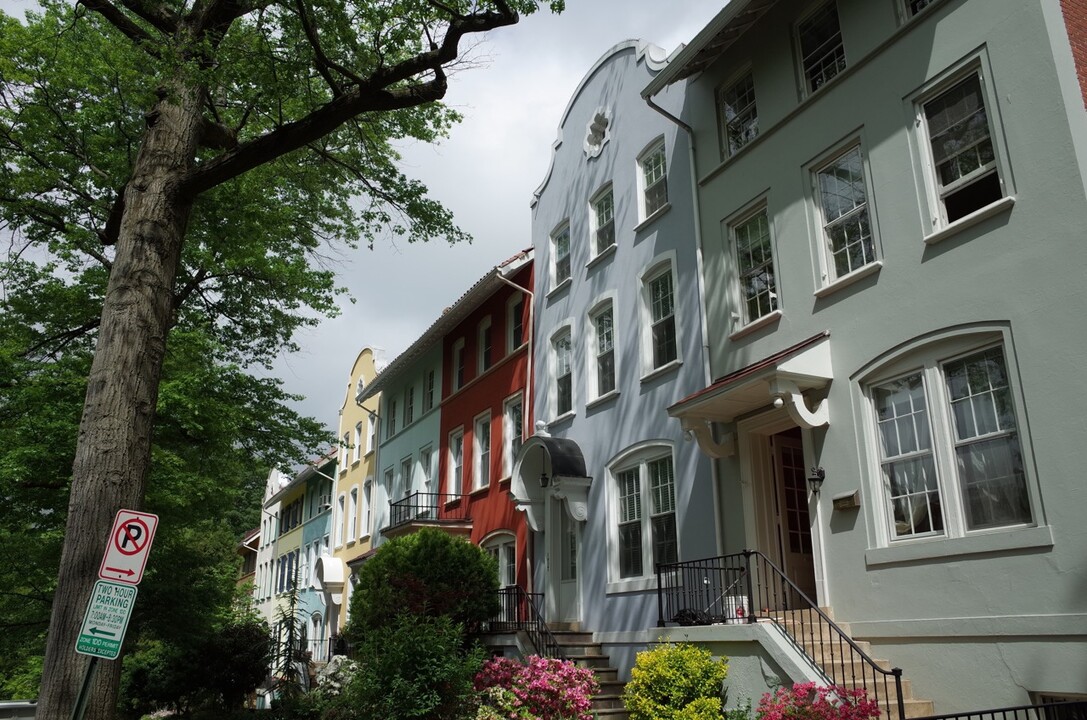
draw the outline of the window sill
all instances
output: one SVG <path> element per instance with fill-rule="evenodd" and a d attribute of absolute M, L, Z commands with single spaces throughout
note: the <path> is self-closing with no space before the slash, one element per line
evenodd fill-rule
<path fill-rule="evenodd" d="M 619 396 L 619 390 L 614 389 L 609 392 L 594 399 L 586 404 L 586 410 L 590 410 L 599 406 L 605 404 Z"/>
<path fill-rule="evenodd" d="M 371 534 L 368 533 L 359 537 L 359 542 L 360 544 L 368 542 L 371 540 Z"/>
<path fill-rule="evenodd" d="M 816 290 L 813 294 L 818 298 L 824 298 L 867 277 L 877 273 L 881 270 L 883 264 L 881 260 L 877 260 L 861 268 L 843 276 L 828 284 Z"/>
<path fill-rule="evenodd" d="M 550 300 L 568 289 L 572 283 L 572 279 L 568 277 L 558 284 L 547 293 L 546 298 Z"/>
<path fill-rule="evenodd" d="M 361 463 L 361 458 L 356 458 L 352 460 L 351 467 L 352 469 L 359 465 L 360 461 Z"/>
<path fill-rule="evenodd" d="M 655 576 L 647 577 L 626 579 L 608 583 L 606 587 L 606 595 L 618 594 L 652 591 L 657 589 L 658 584 Z"/>
<path fill-rule="evenodd" d="M 737 340 L 771 324 L 776 324 L 784 314 L 779 308 L 739 328 L 729 335 L 729 339 L 733 341 Z"/>
<path fill-rule="evenodd" d="M 548 423 L 548 428 L 564 423 L 574 418 L 576 414 L 576 411 L 571 410 L 555 418 Z"/>
<path fill-rule="evenodd" d="M 1015 203 L 1015 196 L 1007 196 L 961 218 L 953 223 L 924 237 L 924 245 L 934 245 L 964 230 L 985 220 L 1009 210 Z"/>
<path fill-rule="evenodd" d="M 591 259 L 586 265 L 586 270 L 591 270 L 615 254 L 617 245 L 613 243 Z"/>
<path fill-rule="evenodd" d="M 960 556 L 999 553 L 1024 549 L 1052 547 L 1054 543 L 1052 529 L 1048 526 L 1003 529 L 953 538 L 944 537 L 912 541 L 899 541 L 889 547 L 869 549 L 864 556 L 868 567 L 923 560 Z"/>
<path fill-rule="evenodd" d="M 474 498 L 482 496 L 488 493 L 490 489 L 490 485 L 476 488 L 469 493 L 469 498 Z"/>
<path fill-rule="evenodd" d="M 676 371 L 682 364 L 682 360 L 676 359 L 647 373 L 640 378 L 641 383 L 645 383 L 656 379 L 666 374 Z"/>
<path fill-rule="evenodd" d="M 662 207 L 657 209 L 654 213 L 644 219 L 633 228 L 633 230 L 636 234 L 646 228 L 668 212 L 671 208 L 670 202 L 666 202 Z"/>

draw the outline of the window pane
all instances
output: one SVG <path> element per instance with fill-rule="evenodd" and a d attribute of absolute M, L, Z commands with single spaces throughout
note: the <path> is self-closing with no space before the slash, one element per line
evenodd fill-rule
<path fill-rule="evenodd" d="M 644 182 L 644 209 L 647 218 L 668 203 L 665 168 L 665 147 L 661 146 L 643 158 L 641 162 Z"/>
<path fill-rule="evenodd" d="M 615 386 L 614 367 L 614 354 L 613 350 L 614 342 L 613 317 L 612 309 L 609 307 L 595 316 L 597 360 L 597 395 L 602 395 L 613 390 Z"/>
<path fill-rule="evenodd" d="M 658 564 L 673 563 L 678 562 L 678 558 L 675 517 L 674 512 L 652 518 L 652 527 L 654 546 L 654 562 Z"/>
<path fill-rule="evenodd" d="M 867 193 L 864 181 L 863 167 L 860 148 L 856 147 L 837 159 L 818 173 L 818 185 L 825 221 L 824 230 L 830 255 L 829 267 L 835 277 L 839 277 L 875 261 L 874 241 L 871 234 L 867 204 Z"/>
<path fill-rule="evenodd" d="M 838 15 L 835 1 L 831 0 L 801 23 L 798 30 L 803 70 L 810 91 L 816 90 L 843 70 L 846 66 Z"/>
<path fill-rule="evenodd" d="M 651 495 L 653 502 L 652 510 L 654 514 L 666 513 L 675 511 L 674 492 L 674 478 L 672 461 L 669 456 L 649 463 L 648 466 L 650 482 Z"/>
<path fill-rule="evenodd" d="M 565 227 L 559 234 L 554 237 L 553 242 L 554 247 L 555 279 L 556 284 L 562 282 L 570 277 L 571 273 L 570 256 L 570 232 L 569 227 Z"/>
<path fill-rule="evenodd" d="M 621 525 L 618 530 L 619 552 L 619 572 L 621 578 L 633 577 L 642 575 L 643 568 L 642 561 L 641 523 L 630 523 L 632 524 Z"/>
<path fill-rule="evenodd" d="M 738 269 L 742 300 L 746 311 L 745 322 L 751 322 L 777 309 L 777 298 L 768 220 L 766 211 L 762 210 L 756 215 L 736 227 L 734 231 Z"/>
<path fill-rule="evenodd" d="M 929 453 L 916 458 L 884 463 L 883 468 L 893 515 L 894 535 L 900 537 L 928 533 L 942 534 L 944 528 L 939 490 L 933 456 Z"/>
<path fill-rule="evenodd" d="M 641 520 L 641 502 L 639 476 L 639 471 L 635 469 L 619 473 L 618 480 L 619 519 L 621 523 Z"/>
<path fill-rule="evenodd" d="M 610 189 L 594 203 L 595 226 L 595 251 L 597 255 L 615 243 L 614 218 L 614 206 L 613 193 Z"/>
<path fill-rule="evenodd" d="M 759 130 L 752 75 L 749 73 L 724 91 L 721 96 L 721 110 L 725 128 L 725 146 L 727 155 L 731 155 L 756 137 Z"/>

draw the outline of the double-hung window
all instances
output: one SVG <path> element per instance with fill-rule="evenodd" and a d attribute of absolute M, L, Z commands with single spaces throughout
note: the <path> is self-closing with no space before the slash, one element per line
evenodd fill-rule
<path fill-rule="evenodd" d="M 406 498 L 412 493 L 413 487 L 413 464 L 411 456 L 401 459 L 399 489 L 399 493 L 402 498 Z"/>
<path fill-rule="evenodd" d="M 641 182 L 643 219 L 648 219 L 667 205 L 668 201 L 668 196 L 666 170 L 666 153 L 664 140 L 660 139 L 644 153 L 640 157 L 638 161 Z"/>
<path fill-rule="evenodd" d="M 758 136 L 759 130 L 758 118 L 752 73 L 748 71 L 740 78 L 720 91 L 719 100 L 723 155 L 729 157 Z"/>
<path fill-rule="evenodd" d="M 464 434 L 462 429 L 457 429 L 452 432 L 449 437 L 449 485 L 448 492 L 452 494 L 460 494 L 463 490 L 463 446 Z"/>
<path fill-rule="evenodd" d="M 677 528 L 675 515 L 674 472 L 672 457 L 668 455 L 646 457 L 615 471 L 615 531 L 614 574 L 620 580 L 642 577 L 653 573 L 657 564 L 678 562 Z"/>
<path fill-rule="evenodd" d="M 808 93 L 816 91 L 846 68 L 846 60 L 837 7 L 836 0 L 830 0 L 820 6 L 800 21 L 797 26 L 797 32 L 802 76 Z"/>
<path fill-rule="evenodd" d="M 354 542 L 357 538 L 358 496 L 358 486 L 351 488 L 349 499 L 348 508 L 347 542 Z"/>
<path fill-rule="evenodd" d="M 1010 375 L 1003 347 L 998 345 L 943 360 L 933 355 L 922 360 L 922 366 L 890 380 L 876 383 L 869 390 L 876 418 L 880 469 L 890 540 L 943 535 L 959 536 L 975 531 L 1033 523 L 1033 515 Z"/>
<path fill-rule="evenodd" d="M 511 353 L 522 345 L 524 341 L 524 295 L 518 291 L 507 303 L 507 353 Z"/>
<path fill-rule="evenodd" d="M 477 418 L 474 423 L 473 444 L 473 488 L 477 490 L 489 487 L 490 481 L 491 418 L 489 412 Z"/>
<path fill-rule="evenodd" d="M 566 330 L 555 337 L 552 342 L 555 386 L 555 416 L 561 416 L 572 411 L 572 343 L 570 330 Z"/>
<path fill-rule="evenodd" d="M 361 458 L 363 438 L 363 424 L 361 421 L 356 424 L 354 430 L 352 454 L 352 462 L 358 462 Z"/>
<path fill-rule="evenodd" d="M 414 421 L 414 386 L 409 386 L 405 389 L 404 406 L 404 426 L 406 427 Z"/>
<path fill-rule="evenodd" d="M 477 349 L 478 375 L 490 369 L 493 363 L 492 322 L 489 316 L 480 323 L 478 330 Z"/>
<path fill-rule="evenodd" d="M 367 438 L 366 453 L 370 453 L 376 448 L 377 440 L 377 417 L 375 413 L 372 412 L 368 414 L 367 423 Z"/>
<path fill-rule="evenodd" d="M 509 478 L 512 474 L 513 466 L 523 444 L 524 426 L 523 398 L 520 393 L 506 401 L 504 409 L 504 426 L 505 450 L 503 462 L 504 476 Z"/>
<path fill-rule="evenodd" d="M 553 288 L 557 287 L 571 278 L 571 270 L 570 245 L 571 239 L 570 226 L 568 222 L 553 234 L 551 239 L 552 249 L 552 260 Z"/>
<path fill-rule="evenodd" d="M 386 435 L 386 439 L 392 438 L 396 433 L 397 411 L 397 403 L 396 399 L 390 398 L 388 404 L 387 420 Z"/>
<path fill-rule="evenodd" d="M 367 479 L 363 486 L 362 532 L 363 536 L 371 535 L 372 530 L 372 493 L 373 483 L 371 479 Z"/>
<path fill-rule="evenodd" d="M 670 265 L 666 270 L 655 275 L 647 281 L 646 287 L 650 324 L 651 365 L 654 370 L 678 359 L 678 352 L 676 331 L 673 277 Z"/>
<path fill-rule="evenodd" d="M 341 440 L 339 467 L 341 473 L 342 472 L 346 471 L 348 466 L 348 455 L 350 444 L 350 433 L 344 433 Z"/>
<path fill-rule="evenodd" d="M 422 408 L 424 413 L 429 411 L 434 407 L 436 387 L 436 371 L 432 369 L 426 372 L 423 385 Z"/>
<path fill-rule="evenodd" d="M 600 397 L 614 391 L 616 383 L 614 337 L 613 305 L 609 302 L 591 316 L 594 338 L 596 396 Z"/>
<path fill-rule="evenodd" d="M 935 202 L 933 226 L 950 224 L 1003 198 L 1006 194 L 985 91 L 980 70 L 975 69 L 965 76 L 957 78 L 950 86 L 943 85 L 935 95 L 930 95 L 920 103 L 919 115 L 925 130 L 926 146 L 932 171 L 931 180 Z"/>
<path fill-rule="evenodd" d="M 616 240 L 614 216 L 614 198 L 612 186 L 610 184 L 598 193 L 591 202 L 592 238 L 594 255 L 599 255 L 614 245 Z"/>
<path fill-rule="evenodd" d="M 752 214 L 747 215 L 731 226 L 731 231 L 738 278 L 742 324 L 749 324 L 778 309 L 778 299 L 769 220 L 766 207 L 762 206 Z"/>
<path fill-rule="evenodd" d="M 460 338 L 453 344 L 453 366 L 452 370 L 453 374 L 452 380 L 453 390 L 458 390 L 464 385 L 466 380 L 465 369 L 465 342 L 464 338 Z"/>
<path fill-rule="evenodd" d="M 869 210 L 869 195 L 865 179 L 863 158 L 860 145 L 855 145 L 818 169 L 816 173 L 816 190 L 820 206 L 823 242 L 823 273 L 825 282 L 831 282 L 876 261 L 876 247 Z"/>

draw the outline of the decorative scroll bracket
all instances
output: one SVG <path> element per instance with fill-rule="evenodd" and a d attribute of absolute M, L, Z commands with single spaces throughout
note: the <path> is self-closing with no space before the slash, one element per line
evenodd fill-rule
<path fill-rule="evenodd" d="M 681 422 L 685 435 L 689 438 L 693 436 L 703 453 L 712 458 L 718 459 L 734 455 L 736 451 L 736 441 L 734 433 L 729 433 L 719 440 L 714 431 L 714 422 L 710 420 L 701 418 L 683 418 Z"/>
<path fill-rule="evenodd" d="M 775 398 L 775 406 L 780 407 L 779 401 L 783 404 L 789 415 L 800 427 L 809 429 L 829 425 L 829 409 L 827 400 L 820 401 L 814 410 L 810 410 L 802 393 L 794 381 L 779 378 L 771 381 L 770 388 L 771 396 Z"/>

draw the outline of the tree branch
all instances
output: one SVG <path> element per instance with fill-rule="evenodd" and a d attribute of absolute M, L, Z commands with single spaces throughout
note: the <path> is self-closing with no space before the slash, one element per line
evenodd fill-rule
<path fill-rule="evenodd" d="M 123 6 L 144 20 L 164 34 L 174 34 L 177 29 L 178 18 L 176 14 L 168 10 L 160 4 L 150 5 L 138 0 L 120 0 Z"/>
<path fill-rule="evenodd" d="M 495 0 L 503 11 L 474 14 L 452 21 L 440 47 L 383 70 L 378 70 L 369 78 L 300 119 L 283 125 L 193 168 L 182 184 L 182 191 L 194 196 L 240 175 L 245 172 L 305 146 L 332 132 L 354 117 L 366 112 L 390 111 L 417 106 L 443 98 L 448 87 L 442 66 L 457 59 L 459 42 L 465 34 L 482 32 L 516 23 L 519 17 L 500 0 Z M 434 72 L 434 78 L 430 81 L 408 86 L 390 87 L 428 70 Z"/>
<path fill-rule="evenodd" d="M 111 3 L 107 0 L 78 0 L 79 3 L 103 16 L 108 22 L 121 32 L 150 53 L 157 56 L 156 52 L 152 49 L 154 38 Z"/>
<path fill-rule="evenodd" d="M 60 342 L 62 346 L 75 339 L 82 336 L 99 327 L 101 321 L 100 318 L 95 318 L 76 328 L 59 333 L 44 339 L 19 354 L 20 357 L 26 358 L 48 345 L 56 342 Z"/>

